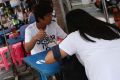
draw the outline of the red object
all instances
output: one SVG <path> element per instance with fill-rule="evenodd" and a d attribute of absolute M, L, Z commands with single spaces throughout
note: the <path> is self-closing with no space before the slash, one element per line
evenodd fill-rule
<path fill-rule="evenodd" d="M 59 44 L 63 39 L 58 37 L 57 38 L 57 44 Z"/>
<path fill-rule="evenodd" d="M 20 42 L 12 45 L 13 55 L 15 55 L 11 58 L 13 58 L 13 62 L 15 65 L 19 64 L 17 65 L 22 65 L 23 64 L 24 52 L 22 45 L 22 43 Z"/>
<path fill-rule="evenodd" d="M 5 70 L 9 70 L 11 64 L 10 59 L 11 61 L 11 56 L 10 58 L 11 52 L 10 54 L 7 58 L 8 48 L 7 47 L 3 47 L 1 48 L 0 49 L 0 55 L 1 59 L 0 64 L 0 68 L 5 67 Z"/>

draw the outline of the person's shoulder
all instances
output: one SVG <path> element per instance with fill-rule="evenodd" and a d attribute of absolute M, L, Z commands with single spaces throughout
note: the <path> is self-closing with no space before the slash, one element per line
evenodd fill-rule
<path fill-rule="evenodd" d="M 46 25 L 50 28 L 54 28 L 58 25 L 57 22 L 50 21 L 52 22 L 48 25 Z"/>
<path fill-rule="evenodd" d="M 25 29 L 30 29 L 35 28 L 36 24 L 36 22 L 29 24 L 27 28 Z"/>
<path fill-rule="evenodd" d="M 78 29 L 77 31 L 72 32 L 68 35 L 78 35 L 79 33 Z"/>
<path fill-rule="evenodd" d="M 66 36 L 69 37 L 74 38 L 72 39 L 78 38 L 79 35 L 80 37 L 79 31 L 75 31 L 70 33 Z"/>
<path fill-rule="evenodd" d="M 53 21 L 48 25 L 55 29 L 59 27 L 61 28 L 56 21 Z"/>

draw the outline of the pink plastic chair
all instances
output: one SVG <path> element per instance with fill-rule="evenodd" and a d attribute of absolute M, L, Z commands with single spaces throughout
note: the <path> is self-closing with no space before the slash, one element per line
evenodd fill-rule
<path fill-rule="evenodd" d="M 0 52 L 1 60 L 0 65 L 0 69 L 4 67 L 5 67 L 5 70 L 9 70 L 11 63 L 10 61 L 11 57 L 10 58 L 11 53 L 8 58 L 6 57 L 8 50 L 8 48 L 6 47 L 2 47 L 1 49 L 0 47 Z"/>
<path fill-rule="evenodd" d="M 14 54 L 13 59 L 15 65 L 18 64 L 18 65 L 22 65 L 23 64 L 24 52 L 22 45 L 22 43 L 20 42 L 12 45 L 12 49 L 14 53 L 12 54 Z"/>

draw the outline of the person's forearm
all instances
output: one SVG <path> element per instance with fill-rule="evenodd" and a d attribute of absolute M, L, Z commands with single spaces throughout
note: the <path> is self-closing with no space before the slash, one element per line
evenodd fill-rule
<path fill-rule="evenodd" d="M 46 64 L 50 64 L 56 62 L 55 57 L 54 59 L 53 51 L 52 50 L 48 52 L 45 58 L 45 62 Z M 63 58 L 67 56 L 68 55 L 65 51 L 61 50 L 60 51 L 61 57 L 59 58 Z"/>
<path fill-rule="evenodd" d="M 33 48 L 35 45 L 37 41 L 37 39 L 33 38 L 32 39 L 29 43 L 25 43 L 25 48 L 26 52 L 30 52 Z"/>

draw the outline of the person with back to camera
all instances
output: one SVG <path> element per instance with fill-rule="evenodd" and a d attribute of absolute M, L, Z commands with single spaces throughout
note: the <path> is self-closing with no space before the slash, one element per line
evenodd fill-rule
<path fill-rule="evenodd" d="M 93 17 L 85 11 L 80 9 L 76 9 L 71 11 L 66 15 L 66 20 L 68 27 L 68 31 L 71 33 L 59 44 L 59 48 L 58 46 L 54 46 L 51 51 L 49 51 L 45 58 L 46 63 L 50 64 L 58 60 L 58 61 L 62 58 L 66 57 L 67 55 L 71 55 L 76 54 L 76 55 L 78 59 L 82 64 L 85 68 L 86 74 L 88 78 L 88 80 L 120 80 L 120 43 L 120 32 L 119 28 L 110 24 L 106 22 L 101 21 Z"/>
<path fill-rule="evenodd" d="M 33 23 L 28 26 L 25 31 L 25 48 L 27 52 L 30 52 L 30 50 L 32 55 L 43 51 L 49 48 L 50 47 L 54 46 L 57 39 L 57 37 L 59 37 L 63 39 L 68 35 L 60 28 L 56 22 L 52 21 L 52 16 L 53 8 L 50 2 L 48 1 L 44 2 L 40 2 L 34 6 L 33 11 L 35 18 L 36 22 Z"/>

